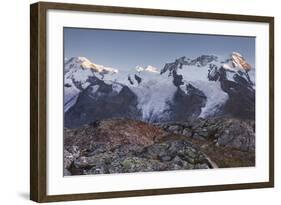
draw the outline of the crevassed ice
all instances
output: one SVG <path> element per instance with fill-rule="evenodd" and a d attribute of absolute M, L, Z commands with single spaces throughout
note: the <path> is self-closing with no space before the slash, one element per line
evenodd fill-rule
<path fill-rule="evenodd" d="M 149 121 L 154 119 L 157 117 L 161 116 L 163 113 L 167 108 L 167 102 L 171 101 L 175 92 L 177 88 L 168 82 L 160 82 L 155 79 L 156 80 L 150 80 L 146 82 L 142 83 L 142 85 L 138 87 L 131 87 L 132 91 L 137 95 L 138 99 L 138 107 L 142 112 L 142 116 L 144 120 L 148 120 Z"/>
<path fill-rule="evenodd" d="M 207 99 L 206 100 L 206 104 L 201 110 L 199 117 L 207 117 L 212 115 L 215 114 L 219 107 L 223 105 L 228 99 L 228 94 L 222 90 L 219 82 L 211 81 L 209 81 L 207 76 L 208 72 L 208 67 L 186 66 L 185 65 L 182 69 L 178 70 L 178 74 L 184 75 L 183 76 L 183 78 L 185 82 L 185 85 L 189 83 L 204 93 Z"/>

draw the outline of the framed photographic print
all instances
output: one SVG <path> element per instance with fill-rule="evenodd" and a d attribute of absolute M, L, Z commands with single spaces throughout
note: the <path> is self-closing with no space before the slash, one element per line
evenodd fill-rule
<path fill-rule="evenodd" d="M 31 71 L 31 152 L 30 183 L 31 201 L 44 202 L 169 194 L 274 187 L 274 21 L 273 17 L 132 8 L 39 2 L 31 5 L 30 33 L 31 47 L 30 53 Z"/>

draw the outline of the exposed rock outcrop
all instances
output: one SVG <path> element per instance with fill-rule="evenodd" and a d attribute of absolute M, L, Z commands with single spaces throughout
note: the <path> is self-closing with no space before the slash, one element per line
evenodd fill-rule
<path fill-rule="evenodd" d="M 156 124 L 168 132 L 184 136 L 188 138 L 193 145 L 197 145 L 201 150 L 203 152 L 209 157 L 220 167 L 244 167 L 255 166 L 255 122 L 252 120 L 245 120 L 229 118 L 221 118 L 203 119 L 201 118 L 196 120 L 183 122 L 162 123 Z"/>
<path fill-rule="evenodd" d="M 157 124 L 163 128 L 163 129 L 172 133 L 183 135 L 194 139 L 207 140 L 215 142 L 217 146 L 222 146 L 234 148 L 238 149 L 242 151 L 255 151 L 255 126 L 254 121 L 250 120 L 245 120 L 229 118 L 216 118 L 204 119 L 200 118 L 195 120 L 182 122 L 162 123 Z"/>
<path fill-rule="evenodd" d="M 77 129 L 64 129 L 64 143 L 65 147 L 64 154 L 64 161 L 65 175 L 98 174 L 135 172 L 158 171 L 188 169 L 201 169 L 214 168 L 214 163 L 195 145 L 190 142 L 186 137 L 179 135 L 169 133 L 158 127 L 144 122 L 125 119 L 112 119 L 93 123 Z"/>

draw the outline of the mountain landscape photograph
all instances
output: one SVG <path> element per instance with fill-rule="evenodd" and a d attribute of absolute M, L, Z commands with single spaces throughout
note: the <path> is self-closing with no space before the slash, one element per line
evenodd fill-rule
<path fill-rule="evenodd" d="M 183 170 L 189 170 L 249 167 L 255 167 L 255 37 L 215 35 L 142 31 L 131 31 L 65 27 L 63 31 L 64 45 L 63 89 L 64 95 L 63 103 L 64 119 L 64 176 L 81 175 L 126 173 Z"/>

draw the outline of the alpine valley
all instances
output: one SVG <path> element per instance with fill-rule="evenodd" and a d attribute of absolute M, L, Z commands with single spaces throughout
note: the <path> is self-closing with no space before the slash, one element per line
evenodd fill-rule
<path fill-rule="evenodd" d="M 64 175 L 152 171 L 230 167 L 255 166 L 255 68 L 250 65 L 239 52 L 233 52 L 226 59 L 215 55 L 202 55 L 195 58 L 180 57 L 169 63 L 163 62 L 163 68 L 157 68 L 152 65 L 142 66 L 137 66 L 125 72 L 105 65 L 100 65 L 93 62 L 84 57 L 72 57 L 64 62 Z"/>

